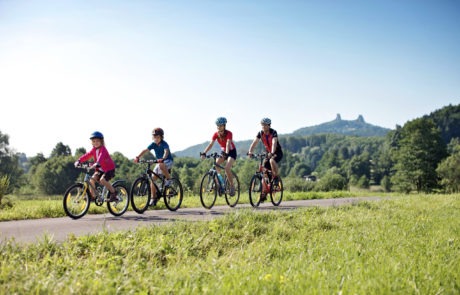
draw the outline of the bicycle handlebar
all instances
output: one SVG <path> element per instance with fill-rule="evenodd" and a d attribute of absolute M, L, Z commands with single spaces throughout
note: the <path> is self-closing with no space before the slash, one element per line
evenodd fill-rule
<path fill-rule="evenodd" d="M 95 163 L 88 162 L 86 163 L 79 163 L 79 164 L 75 166 L 77 168 L 89 170 L 92 170 L 89 168 L 93 166 L 92 165 Z"/>
<path fill-rule="evenodd" d="M 268 153 L 256 153 L 258 154 L 253 154 L 249 155 L 248 153 L 248 157 L 250 158 L 257 158 L 261 159 L 264 158 L 268 158 Z"/>
<path fill-rule="evenodd" d="M 140 164 L 146 163 L 149 164 L 154 164 L 158 163 L 158 159 L 148 160 L 147 160 L 142 159 L 137 162 Z"/>
<path fill-rule="evenodd" d="M 208 155 L 204 154 L 205 153 L 200 153 L 200 156 L 205 156 L 207 158 L 214 158 L 214 159 L 222 157 L 222 155 L 216 152 L 212 153 Z"/>

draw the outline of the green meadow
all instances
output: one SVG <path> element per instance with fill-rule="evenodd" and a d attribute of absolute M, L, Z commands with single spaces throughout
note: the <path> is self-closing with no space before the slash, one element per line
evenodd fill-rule
<path fill-rule="evenodd" d="M 236 210 L 221 218 L 205 222 L 180 222 L 163 226 L 148 226 L 137 230 L 70 238 L 62 243 L 57 243 L 44 236 L 40 243 L 20 245 L 11 240 L 1 243 L 0 293 L 9 294 L 251 294 L 460 294 L 460 195 L 451 195 L 410 195 L 372 202 L 363 202 L 353 205 L 323 208 L 304 208 L 292 211 L 265 212 L 250 209 Z"/>

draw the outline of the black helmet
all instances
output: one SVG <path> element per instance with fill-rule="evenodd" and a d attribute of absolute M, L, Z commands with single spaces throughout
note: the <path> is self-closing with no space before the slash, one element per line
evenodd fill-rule
<path fill-rule="evenodd" d="M 155 128 L 152 133 L 153 136 L 157 135 L 164 136 L 164 132 L 162 128 Z"/>

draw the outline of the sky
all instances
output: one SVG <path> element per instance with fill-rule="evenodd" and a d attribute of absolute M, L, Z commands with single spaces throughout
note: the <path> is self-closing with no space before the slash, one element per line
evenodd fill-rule
<path fill-rule="evenodd" d="M 48 156 L 59 141 L 69 146 L 73 154 L 78 147 L 91 148 L 89 136 L 96 129 L 104 134 L 109 153 L 120 152 L 128 158 L 134 158 L 152 142 L 151 132 L 156 127 L 162 127 L 172 153 L 208 141 L 216 130 L 215 119 L 223 115 L 228 120 L 227 129 L 232 131 L 235 140 L 253 139 L 260 128 L 260 118 L 272 118 L 272 127 L 281 134 L 333 120 L 340 113 L 343 120 L 354 120 L 361 114 L 368 123 L 391 129 L 450 104 L 460 104 L 460 0 L 416 0 L 272 1 L 268 0 L 198 1 L 121 1 L 75 0 L 49 1 L 0 0 L 0 133 L 9 135 L 9 148 L 32 157 L 39 153 Z"/>

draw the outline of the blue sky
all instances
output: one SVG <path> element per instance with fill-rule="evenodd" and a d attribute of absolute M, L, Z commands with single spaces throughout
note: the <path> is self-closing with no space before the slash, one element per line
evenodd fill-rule
<path fill-rule="evenodd" d="M 455 0 L 425 1 L 123 1 L 38 1 L 4 0 L 0 3 L 0 96 L 1 102 L 0 131 L 10 136 L 10 147 L 31 157 L 40 152 L 47 156 L 58 142 L 69 145 L 73 153 L 77 147 L 90 148 L 88 137 L 93 130 L 103 131 L 109 152 L 119 151 L 131 159 L 151 142 L 151 130 L 155 127 L 162 127 L 173 152 L 210 140 L 215 129 L 214 120 L 220 116 L 225 116 L 236 140 L 252 139 L 260 127 L 259 122 L 262 117 L 270 117 L 278 133 L 289 133 L 301 127 L 316 125 L 334 119 L 338 112 L 346 120 L 356 119 L 361 113 L 370 124 L 391 128 L 450 104 L 460 104 L 460 2 Z"/>

